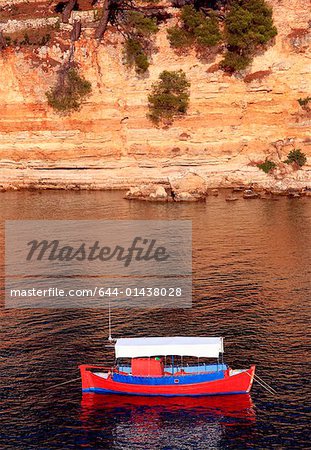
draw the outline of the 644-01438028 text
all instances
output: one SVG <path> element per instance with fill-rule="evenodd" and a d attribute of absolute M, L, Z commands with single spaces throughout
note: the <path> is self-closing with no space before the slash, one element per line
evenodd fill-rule
<path fill-rule="evenodd" d="M 138 297 L 178 297 L 182 296 L 182 287 L 121 287 L 123 288 L 115 287 L 102 287 L 96 286 L 93 288 L 82 289 L 84 288 L 63 289 L 56 287 L 51 287 L 46 289 L 42 288 L 16 289 L 11 289 L 10 292 L 11 297 L 96 297 L 94 296 L 103 297 L 114 297 L 116 298 L 121 296 Z"/>

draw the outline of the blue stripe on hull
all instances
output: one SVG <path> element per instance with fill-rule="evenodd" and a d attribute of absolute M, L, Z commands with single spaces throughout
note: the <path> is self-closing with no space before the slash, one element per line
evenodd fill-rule
<path fill-rule="evenodd" d="M 195 397 L 210 396 L 231 395 L 242 394 L 246 394 L 249 392 L 245 391 L 241 391 L 216 393 L 210 393 L 193 395 L 185 394 L 162 394 L 158 393 L 154 394 L 143 394 L 128 392 L 123 392 L 98 388 L 89 388 L 87 389 L 83 389 L 82 392 L 85 393 L 111 394 L 126 395 L 140 396 L 149 397 L 159 396 L 166 397 Z"/>
<path fill-rule="evenodd" d="M 188 375 L 162 376 L 157 377 L 141 376 L 125 375 L 117 373 L 114 373 L 112 377 L 113 381 L 123 383 L 134 385 L 159 386 L 159 385 L 163 386 L 176 385 L 176 384 L 183 385 L 185 384 L 190 385 L 206 382 L 216 381 L 224 379 L 224 371 L 220 371 L 216 372 L 210 373 L 186 374 Z"/>

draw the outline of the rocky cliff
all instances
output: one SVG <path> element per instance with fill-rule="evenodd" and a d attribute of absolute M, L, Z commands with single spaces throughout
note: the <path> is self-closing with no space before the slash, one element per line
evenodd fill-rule
<path fill-rule="evenodd" d="M 243 74 L 229 76 L 216 68 L 221 54 L 200 61 L 193 52 L 179 57 L 169 46 L 166 36 L 166 25 L 161 25 L 156 42 L 158 50 L 153 56 L 148 75 L 138 76 L 123 66 L 120 37 L 110 29 L 101 44 L 93 39 L 92 11 L 73 12 L 72 22 L 79 15 L 84 25 L 82 34 L 75 46 L 75 59 L 79 64 L 85 77 L 92 82 L 92 93 L 80 110 L 67 117 L 57 115 L 47 104 L 45 92 L 55 83 L 57 67 L 68 55 L 69 47 L 66 35 L 70 29 L 70 24 L 61 26 L 59 38 L 37 48 L 7 48 L 0 53 L 0 181 L 2 187 L 120 188 L 151 180 L 160 182 L 188 171 L 194 172 L 204 177 L 210 186 L 257 183 L 264 186 L 311 186 L 311 141 L 310 134 L 311 114 L 300 107 L 297 100 L 311 95 L 311 40 L 310 17 L 311 3 L 307 0 L 271 0 L 278 36 L 265 52 L 256 56 L 251 67 Z M 186 72 L 191 84 L 191 100 L 189 114 L 166 129 L 154 127 L 146 117 L 148 92 L 161 71 L 181 69 Z M 40 12 L 44 5 L 42 1 L 32 1 L 32 15 L 13 17 L 0 15 L 0 29 L 16 32 L 31 28 L 57 25 L 58 18 L 53 14 L 47 19 Z M 265 174 L 254 165 L 268 156 L 277 162 L 284 160 L 288 152 L 298 147 L 308 155 L 308 163 L 303 170 L 293 171 L 281 165 L 275 176 Z M 176 22 L 177 10 L 171 8 L 172 16 L 167 25 Z M 10 3 L 1 1 L 0 6 Z"/>

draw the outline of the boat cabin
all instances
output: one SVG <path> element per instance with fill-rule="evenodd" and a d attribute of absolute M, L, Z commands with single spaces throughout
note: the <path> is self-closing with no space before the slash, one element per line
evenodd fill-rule
<path fill-rule="evenodd" d="M 121 375 L 127 375 L 135 377 L 158 377 L 201 374 L 205 373 L 224 372 L 228 368 L 223 362 L 223 338 L 219 337 L 169 337 L 161 338 L 157 337 L 155 338 L 125 338 L 117 340 L 115 346 L 116 363 L 115 372 Z"/>

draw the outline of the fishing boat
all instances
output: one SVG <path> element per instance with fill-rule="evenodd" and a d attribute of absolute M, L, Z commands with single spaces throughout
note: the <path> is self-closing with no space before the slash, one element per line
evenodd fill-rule
<path fill-rule="evenodd" d="M 115 360 L 114 367 L 105 367 L 98 365 L 79 365 L 82 381 L 82 391 L 94 393 L 151 396 L 198 396 L 244 394 L 250 393 L 255 374 L 255 365 L 247 369 L 232 369 L 223 362 L 224 345 L 222 337 L 175 337 L 120 338 L 114 342 Z"/>

